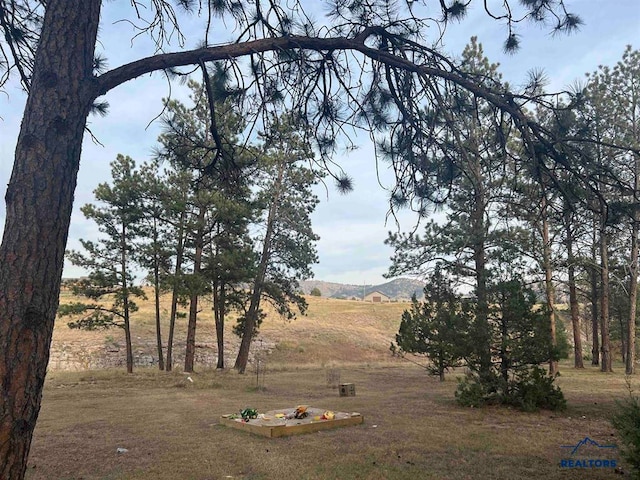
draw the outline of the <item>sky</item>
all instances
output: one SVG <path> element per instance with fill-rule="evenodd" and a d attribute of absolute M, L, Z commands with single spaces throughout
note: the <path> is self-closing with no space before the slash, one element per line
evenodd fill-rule
<path fill-rule="evenodd" d="M 501 51 L 505 35 L 504 25 L 490 19 L 481 11 L 472 9 L 464 21 L 450 25 L 444 38 L 444 52 L 458 57 L 471 36 L 477 36 L 491 62 L 499 62 L 503 78 L 513 85 L 525 84 L 530 70 L 544 70 L 549 80 L 548 91 L 564 90 L 600 65 L 613 65 L 620 59 L 627 44 L 640 49 L 640 0 L 566 0 L 569 10 L 580 15 L 585 24 L 573 35 L 552 35 L 542 27 L 531 25 L 520 27 L 521 47 L 517 54 L 506 55 Z M 410 212 L 400 212 L 396 219 L 388 216 L 388 189 L 392 184 L 392 175 L 383 163 L 377 161 L 367 134 L 357 135 L 358 149 L 335 159 L 354 181 L 354 191 L 342 196 L 329 184 L 315 189 L 321 201 L 312 217 L 314 229 L 320 237 L 318 244 L 319 263 L 313 267 L 317 280 L 354 284 L 378 284 L 387 281 L 382 275 L 389 269 L 392 249 L 383 243 L 389 232 L 413 230 L 417 218 Z M 111 104 L 107 117 L 89 117 L 89 127 L 102 145 L 94 143 L 85 135 L 68 245 L 69 249 L 79 249 L 78 239 L 96 239 L 98 229 L 81 214 L 80 206 L 93 201 L 93 191 L 97 185 L 110 179 L 109 163 L 120 153 L 131 156 L 139 165 L 150 158 L 160 130 L 159 122 L 153 121 L 161 111 L 161 100 L 169 94 L 169 85 L 162 75 L 154 74 L 131 81 L 109 92 L 105 99 Z M 133 31 L 131 25 L 118 21 L 125 2 L 105 2 L 99 42 L 108 56 L 108 69 L 153 53 L 151 42 L 141 36 L 132 42 Z M 15 146 L 26 97 L 15 81 L 7 86 L 5 94 L 0 94 L 0 193 L 3 199 L 11 171 Z M 78 277 L 84 272 L 66 263 L 63 277 Z M 232 39 L 232 32 L 219 29 L 214 44 Z M 172 84 L 171 93 L 174 98 L 185 98 L 185 88 Z M 202 21 L 194 18 L 184 31 L 201 31 Z M 323 14 L 318 2 L 312 2 L 316 18 L 320 20 Z M 0 204 L 0 223 L 4 226 L 5 206 L 3 200 Z M 184 48 L 193 48 L 197 39 L 189 39 Z M 472 5 L 481 6 L 477 0 Z"/>

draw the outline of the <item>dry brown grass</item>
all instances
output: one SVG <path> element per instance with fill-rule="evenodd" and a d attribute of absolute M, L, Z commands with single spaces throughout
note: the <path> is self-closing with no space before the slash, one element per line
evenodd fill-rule
<path fill-rule="evenodd" d="M 376 304 L 309 297 L 309 315 L 287 323 L 271 315 L 265 320 L 260 338 L 276 346 L 268 358 L 264 389 L 256 388 L 255 372 L 245 375 L 209 370 L 200 364 L 191 384 L 183 373 L 140 369 L 130 376 L 120 370 L 49 373 L 45 387 L 42 410 L 34 438 L 27 476 L 28 480 L 82 479 L 87 480 L 188 479 L 199 480 L 232 478 L 261 480 L 338 479 L 594 479 L 618 477 L 611 471 L 559 469 L 559 460 L 567 454 L 559 446 L 574 444 L 587 435 L 603 444 L 617 442 L 608 418 L 615 407 L 614 399 L 626 395 L 625 377 L 620 373 L 604 375 L 591 368 L 576 372 L 564 363 L 559 381 L 570 405 L 565 413 L 524 413 L 504 408 L 468 409 L 457 406 L 454 400 L 456 381 L 452 375 L 442 384 L 417 367 L 390 357 L 388 347 L 397 330 L 401 314 L 408 304 Z M 303 404 L 334 410 L 360 412 L 366 417 L 364 425 L 288 438 L 268 439 L 219 426 L 219 416 L 251 406 L 263 411 Z M 71 349 L 87 343 L 104 344 L 110 336 L 118 340 L 119 331 L 81 332 L 69 330 L 64 321 L 57 322 L 53 342 Z M 152 303 L 143 302 L 133 325 L 134 342 L 153 342 L 154 329 Z M 339 369 L 342 382 L 355 382 L 357 397 L 341 397 L 325 383 L 327 369 Z M 198 342 L 214 342 L 213 325 L 205 303 L 198 327 Z M 177 342 L 184 338 L 185 320 L 178 325 Z M 128 448 L 128 453 L 116 454 L 117 447 Z"/>
<path fill-rule="evenodd" d="M 288 323 L 273 316 L 268 317 L 261 329 L 263 337 L 276 343 L 279 347 L 270 355 L 270 362 L 287 365 L 298 364 L 338 365 L 352 362 L 356 363 L 390 361 L 389 346 L 398 330 L 401 314 L 409 305 L 405 303 L 394 303 L 376 304 L 364 302 L 307 297 L 309 304 L 308 314 Z"/>
<path fill-rule="evenodd" d="M 614 407 L 613 399 L 625 395 L 625 379 L 621 373 L 603 375 L 594 370 L 574 371 L 565 364 L 560 382 L 571 405 L 565 413 L 524 413 L 505 408 L 465 409 L 454 403 L 455 378 L 439 383 L 414 366 L 390 366 L 384 367 L 341 367 L 342 380 L 356 383 L 356 397 L 339 397 L 336 391 L 326 386 L 325 369 L 309 367 L 268 372 L 265 381 L 266 390 L 255 389 L 255 377 L 223 372 L 207 371 L 193 375 L 193 384 L 182 374 L 141 370 L 129 376 L 119 371 L 50 374 L 46 383 L 43 405 L 30 456 L 28 479 L 239 479 L 505 479 L 595 479 L 616 477 L 610 470 L 565 471 L 557 465 L 564 454 L 559 445 L 574 444 L 586 435 L 603 443 L 616 442 L 608 419 Z M 219 416 L 251 405 L 263 411 L 302 403 L 333 410 L 361 412 L 365 417 L 364 425 L 287 438 L 269 439 L 226 428 L 218 423 Z M 128 448 L 128 453 L 116 454 L 117 447 Z"/>
<path fill-rule="evenodd" d="M 382 362 L 392 361 L 389 354 L 389 345 L 397 332 L 403 310 L 408 308 L 408 303 L 392 303 L 378 304 L 345 300 L 328 299 L 308 296 L 309 312 L 292 321 L 286 321 L 266 307 L 268 316 L 263 322 L 256 345 L 262 340 L 265 345 L 275 346 L 269 357 L 269 362 L 273 367 L 303 364 L 322 365 L 341 365 L 349 363 Z M 54 348 L 65 348 L 78 351 L 84 348 L 95 349 L 113 341 L 122 343 L 124 334 L 117 328 L 106 331 L 85 332 L 68 329 L 68 318 L 59 318 L 56 323 L 53 340 Z M 140 310 L 134 314 L 132 321 L 133 350 L 146 348 L 152 351 L 155 340 L 155 323 L 151 289 L 147 289 L 148 301 L 136 300 Z M 200 303 L 197 332 L 197 343 L 215 345 L 215 330 L 210 303 L 204 298 Z M 233 348 L 239 344 L 239 339 L 231 331 L 237 315 L 229 314 L 224 336 L 231 345 L 226 355 L 227 363 L 235 361 Z M 168 330 L 167 318 L 170 305 L 170 295 L 164 295 L 161 300 L 163 321 L 163 338 L 165 342 Z M 176 329 L 175 340 L 177 350 L 186 337 L 186 319 L 178 319 Z M 62 294 L 61 303 L 79 300 L 69 294 Z M 212 365 L 199 365 L 205 368 Z"/>

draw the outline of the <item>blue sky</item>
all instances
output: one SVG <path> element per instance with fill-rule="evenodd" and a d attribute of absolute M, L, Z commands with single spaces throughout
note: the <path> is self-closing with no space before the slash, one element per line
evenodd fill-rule
<path fill-rule="evenodd" d="M 580 15 L 585 23 L 577 34 L 552 36 L 543 28 L 533 25 L 521 26 L 522 46 L 516 55 L 504 55 L 501 48 L 506 34 L 502 24 L 488 19 L 480 10 L 472 10 L 463 22 L 450 26 L 444 40 L 444 51 L 458 56 L 472 35 L 478 36 L 490 61 L 500 63 L 503 77 L 514 85 L 525 84 L 529 70 L 544 69 L 550 81 L 549 90 L 564 89 L 602 64 L 612 65 L 620 58 L 627 44 L 640 49 L 640 0 L 567 0 L 570 10 Z M 321 201 L 313 217 L 314 228 L 321 238 L 318 244 L 320 263 L 314 267 L 316 279 L 356 284 L 385 282 L 382 276 L 387 269 L 392 251 L 383 244 L 389 230 L 412 229 L 416 220 L 408 211 L 399 215 L 399 228 L 393 218 L 386 222 L 388 207 L 388 193 L 380 186 L 389 187 L 393 179 L 383 163 L 378 164 L 377 176 L 374 152 L 366 134 L 357 137 L 360 149 L 335 159 L 354 180 L 355 190 L 347 195 L 339 195 L 332 187 L 316 189 Z M 129 155 L 139 163 L 149 159 L 159 133 L 159 123 L 149 123 L 161 112 L 161 99 L 169 94 L 167 81 L 158 73 L 127 83 L 110 92 L 105 99 L 110 103 L 109 115 L 104 118 L 90 117 L 90 128 L 104 146 L 96 145 L 86 136 L 84 144 L 68 247 L 77 249 L 79 238 L 92 239 L 97 233 L 95 226 L 84 218 L 79 209 L 84 204 L 93 201 L 92 191 L 98 184 L 109 180 L 109 163 L 119 153 Z M 118 8 L 129 8 L 117 2 L 105 2 L 100 40 L 107 56 L 109 69 L 153 53 L 152 44 L 142 37 L 131 43 L 132 29 L 128 23 L 113 23 L 121 17 Z M 3 199 L 11 171 L 14 149 L 25 100 L 18 84 L 8 84 L 7 95 L 0 95 L 0 193 Z M 214 42 L 223 42 L 232 38 L 233 32 L 219 31 Z M 201 21 L 194 18 L 184 31 L 200 31 Z M 184 98 L 184 88 L 173 85 L 172 92 L 173 97 Z M 74 267 L 66 265 L 64 276 L 75 276 L 81 273 Z M 5 206 L 3 200 L 0 204 L 0 222 L 4 224 Z M 194 47 L 198 39 L 188 39 L 186 48 Z M 321 12 L 314 15 L 320 20 Z"/>

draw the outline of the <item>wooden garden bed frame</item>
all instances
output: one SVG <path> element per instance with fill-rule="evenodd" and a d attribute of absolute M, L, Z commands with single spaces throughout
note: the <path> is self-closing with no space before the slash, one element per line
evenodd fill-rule
<path fill-rule="evenodd" d="M 303 419 L 278 419 L 274 416 L 281 413 L 286 415 L 294 411 L 296 408 L 283 409 L 270 411 L 263 414 L 270 419 L 253 419 L 246 422 L 239 418 L 231 418 L 232 415 L 223 415 L 220 420 L 221 424 L 237 429 L 248 431 L 252 433 L 270 438 L 274 438 L 308 433 L 362 424 L 365 418 L 359 413 L 334 412 L 336 417 L 332 420 L 317 420 L 313 418 L 321 416 L 326 410 L 308 407 L 309 416 Z"/>

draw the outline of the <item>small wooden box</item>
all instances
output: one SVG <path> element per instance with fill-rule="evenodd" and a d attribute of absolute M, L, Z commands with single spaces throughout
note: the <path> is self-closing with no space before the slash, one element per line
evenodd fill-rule
<path fill-rule="evenodd" d="M 356 395 L 355 390 L 355 385 L 352 383 L 343 383 L 345 384 L 340 384 L 339 387 L 340 396 L 354 396 Z"/>

